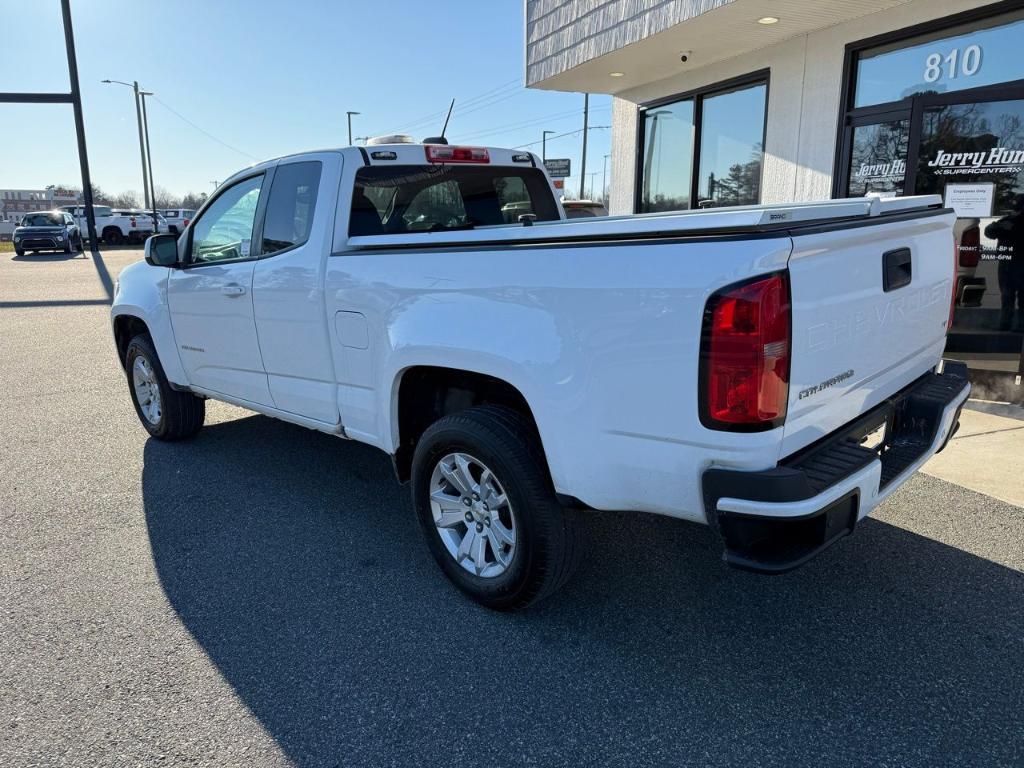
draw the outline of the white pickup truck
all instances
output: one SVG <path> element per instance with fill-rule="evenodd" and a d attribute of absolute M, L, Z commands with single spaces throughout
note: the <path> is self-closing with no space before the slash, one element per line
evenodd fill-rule
<path fill-rule="evenodd" d="M 554 591 L 568 576 L 578 556 L 578 519 L 588 509 L 657 513 L 711 525 L 732 566 L 768 573 L 790 570 L 844 536 L 949 440 L 970 387 L 963 364 L 942 361 L 954 279 L 953 215 L 937 198 L 863 199 L 566 221 L 535 155 L 508 149 L 399 144 L 294 155 L 247 168 L 222 185 L 181 235 L 149 238 L 145 260 L 121 272 L 112 311 L 113 336 L 139 419 L 152 436 L 165 441 L 193 437 L 203 425 L 205 399 L 212 398 L 379 448 L 392 455 L 399 480 L 411 482 L 415 511 L 431 552 L 454 584 L 481 603 L 500 610 L 521 607 Z"/>

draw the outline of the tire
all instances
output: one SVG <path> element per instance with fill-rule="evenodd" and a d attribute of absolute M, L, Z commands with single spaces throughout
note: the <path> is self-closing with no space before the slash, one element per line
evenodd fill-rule
<path fill-rule="evenodd" d="M 116 227 L 108 227 L 103 232 L 102 238 L 105 243 L 109 245 L 115 246 L 123 244 L 124 240 L 124 237 L 121 231 Z"/>
<path fill-rule="evenodd" d="M 205 400 L 189 392 L 181 392 L 171 388 L 149 336 L 144 333 L 132 338 L 128 345 L 125 357 L 125 368 L 130 395 L 137 414 L 142 424 L 153 437 L 166 441 L 175 441 L 190 438 L 196 435 L 202 427 L 205 419 Z M 152 399 L 140 403 L 140 391 L 147 390 L 158 395 L 156 412 L 151 408 Z M 142 375 L 136 377 L 136 366 L 142 368 Z M 146 386 L 138 386 L 141 378 Z"/>
<path fill-rule="evenodd" d="M 69 237 L 65 242 L 63 250 L 64 253 L 69 255 L 73 253 L 73 246 L 72 242 Z"/>
<path fill-rule="evenodd" d="M 80 233 L 77 238 L 76 249 L 78 253 L 84 253 L 84 242 Z"/>
<path fill-rule="evenodd" d="M 15 250 L 16 256 L 20 257 L 24 257 L 26 252 L 22 249 L 15 248 Z"/>
<path fill-rule="evenodd" d="M 532 424 L 515 410 L 485 404 L 440 419 L 425 431 L 414 452 L 411 481 L 414 509 L 432 555 L 449 579 L 463 592 L 481 605 L 497 610 L 517 610 L 553 594 L 568 580 L 579 561 L 581 549 L 576 513 L 563 508 L 556 499 L 539 439 Z M 439 465 L 457 454 L 472 459 L 476 466 L 477 496 L 471 498 L 446 478 Z M 482 574 L 476 556 L 462 555 L 461 547 L 474 532 L 487 540 L 480 549 L 485 564 Z M 436 524 L 431 493 L 443 493 L 446 505 L 436 510 L 449 512 L 449 525 Z M 508 562 L 500 563 L 495 547 L 501 527 L 512 534 L 514 545 L 498 545 Z M 493 488 L 501 489 L 507 504 L 496 503 L 490 511 L 478 498 L 496 499 Z M 483 469 L 491 471 L 490 493 L 484 493 Z M 485 514 L 502 518 L 500 528 L 495 520 L 477 517 L 470 523 L 470 516 Z M 452 548 L 461 537 L 458 555 Z M 445 467 L 456 467 L 457 458 Z"/>

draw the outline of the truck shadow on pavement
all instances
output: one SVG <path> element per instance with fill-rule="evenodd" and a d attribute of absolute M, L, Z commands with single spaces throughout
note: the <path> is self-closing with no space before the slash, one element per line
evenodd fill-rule
<path fill-rule="evenodd" d="M 420 540 L 405 488 L 396 485 L 388 458 L 373 449 L 258 416 L 208 426 L 189 446 L 147 442 L 142 490 L 153 556 L 163 588 L 184 625 L 288 758 L 300 766 L 369 765 L 816 764 L 1012 764 L 1022 756 L 1024 580 L 1019 572 L 881 521 L 865 521 L 855 535 L 792 575 L 770 578 L 726 570 L 711 532 L 703 527 L 651 516 L 593 513 L 587 523 L 587 554 L 577 577 L 557 596 L 519 615 L 494 614 L 465 600 L 445 581 Z"/>

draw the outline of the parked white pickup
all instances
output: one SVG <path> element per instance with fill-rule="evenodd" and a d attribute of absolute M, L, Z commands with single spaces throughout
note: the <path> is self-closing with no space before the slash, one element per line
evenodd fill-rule
<path fill-rule="evenodd" d="M 393 456 L 400 481 L 411 480 L 414 505 L 431 551 L 448 576 L 474 599 L 501 610 L 523 606 L 550 593 L 566 579 L 578 554 L 578 518 L 586 508 L 658 513 L 706 523 L 719 535 L 728 564 L 772 573 L 795 567 L 847 533 L 949 439 L 970 388 L 962 364 L 941 363 L 953 286 L 952 214 L 937 198 L 863 199 L 566 221 L 537 156 L 509 149 L 398 144 L 290 156 L 248 168 L 223 184 L 182 234 L 149 239 L 145 261 L 122 271 L 112 310 L 114 338 L 140 420 L 155 438 L 173 440 L 196 435 L 204 420 L 204 398 L 212 398 L 380 448 Z"/>
<path fill-rule="evenodd" d="M 165 233 L 169 231 L 165 220 L 161 221 L 158 212 L 157 227 L 154 229 L 153 213 L 134 209 L 115 209 L 108 206 L 93 206 L 97 235 L 104 242 L 110 245 L 120 245 L 126 243 L 137 243 L 154 234 Z M 88 226 L 84 206 L 65 206 L 60 209 L 69 212 L 74 218 L 84 236 L 88 238 Z"/>

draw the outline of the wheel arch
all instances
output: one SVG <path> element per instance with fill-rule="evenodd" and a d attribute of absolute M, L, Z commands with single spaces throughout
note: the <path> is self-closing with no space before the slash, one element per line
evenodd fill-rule
<path fill-rule="evenodd" d="M 147 324 L 141 317 L 131 314 L 124 313 L 113 316 L 113 332 L 119 361 L 124 369 L 125 365 L 127 348 L 132 338 L 141 334 L 152 335 Z"/>
<path fill-rule="evenodd" d="M 406 482 L 410 477 L 413 452 L 419 439 L 428 427 L 442 417 L 482 404 L 501 405 L 512 409 L 524 416 L 540 437 L 540 432 L 534 412 L 521 389 L 503 378 L 474 370 L 433 365 L 410 365 L 397 373 L 392 389 L 391 420 L 395 470 L 400 482 Z"/>

